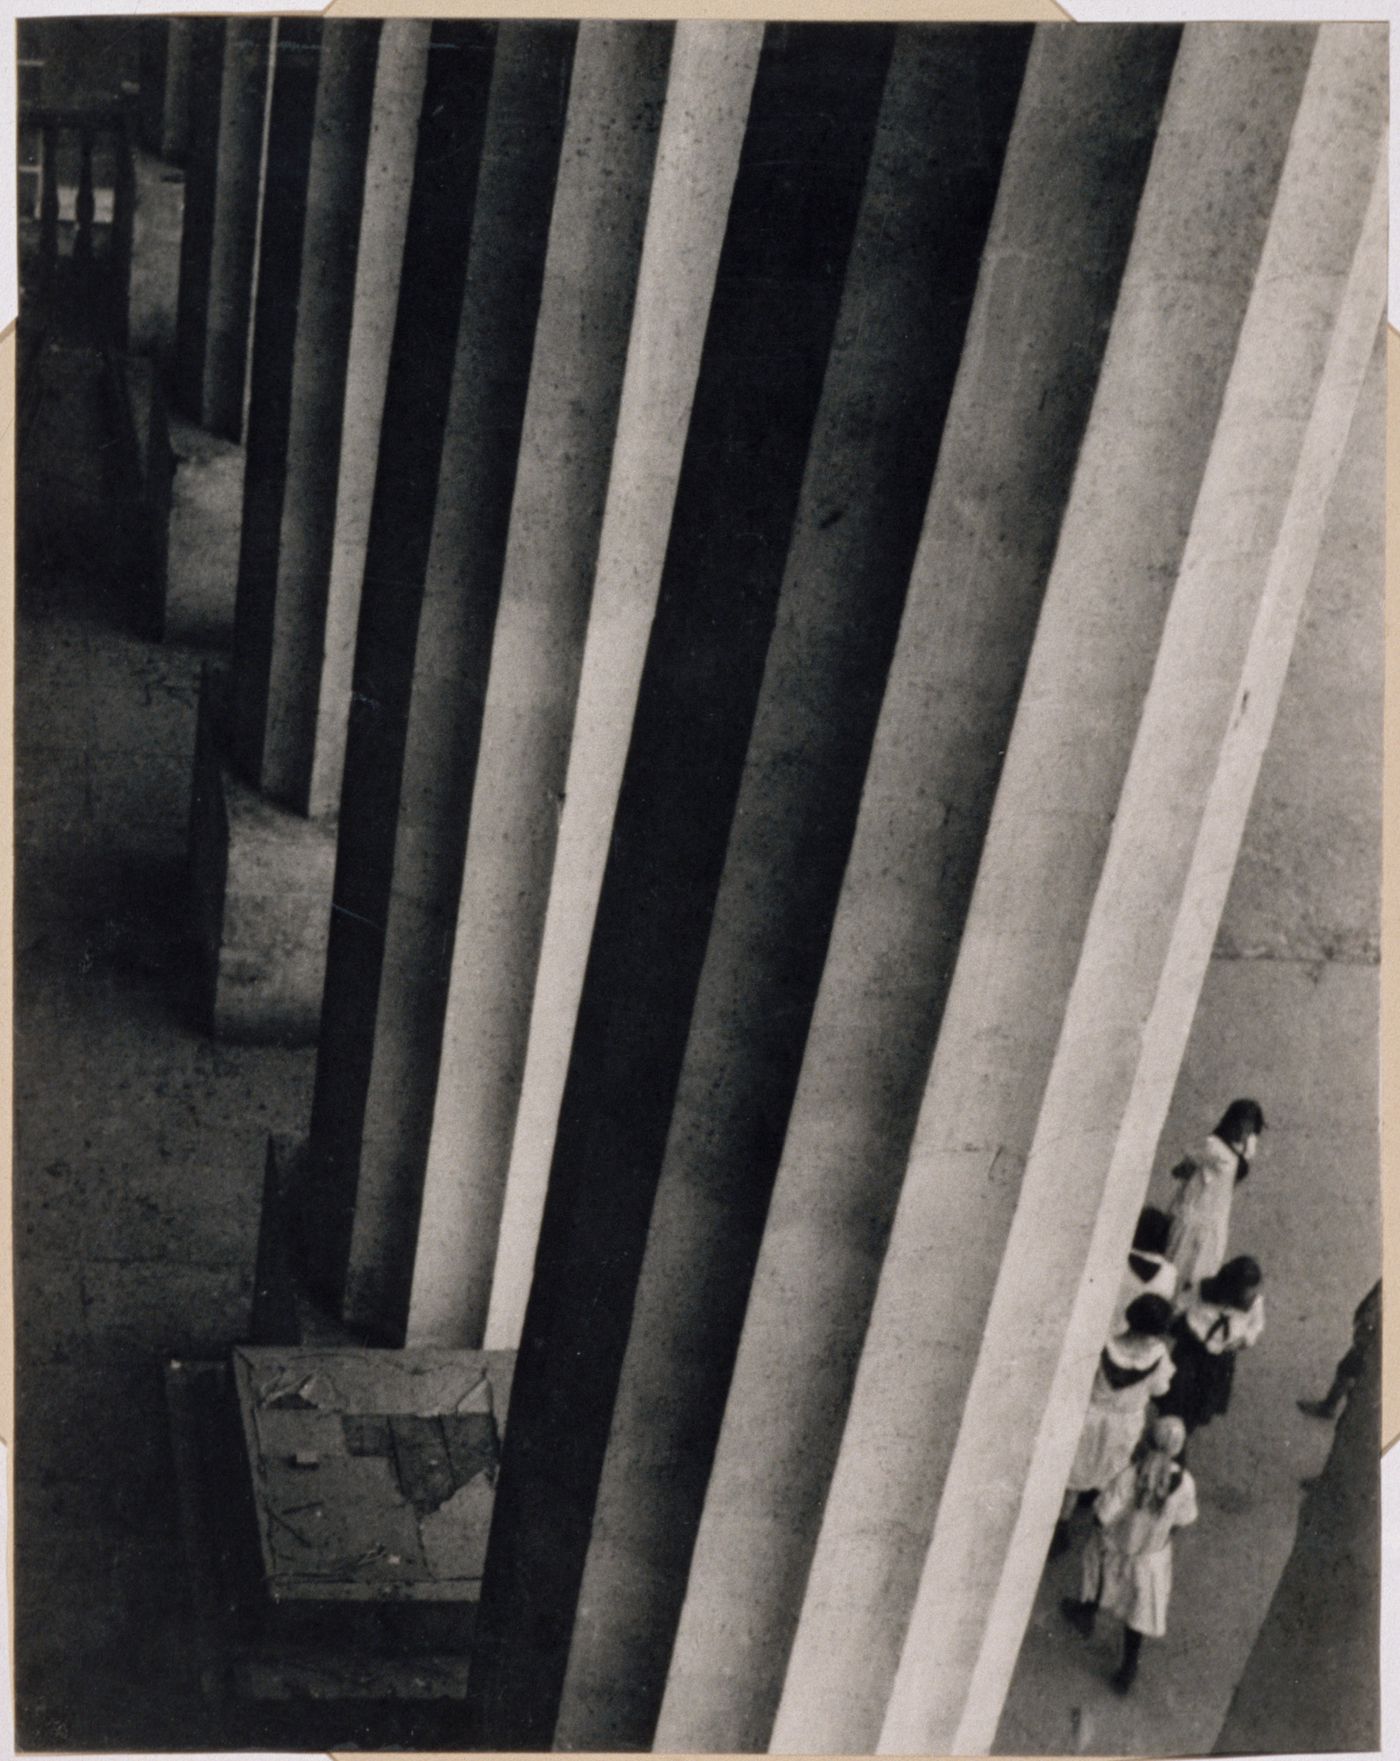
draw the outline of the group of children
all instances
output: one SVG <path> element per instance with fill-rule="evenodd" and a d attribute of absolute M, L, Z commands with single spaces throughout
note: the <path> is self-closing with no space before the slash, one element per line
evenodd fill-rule
<path fill-rule="evenodd" d="M 1171 1171 L 1179 1183 L 1169 1213 L 1149 1207 L 1140 1216 L 1107 1343 L 1102 1350 L 1052 1549 L 1052 1557 L 1068 1549 L 1070 1521 L 1079 1502 L 1092 1500 L 1095 1521 L 1082 1556 L 1080 1596 L 1062 1601 L 1062 1611 L 1082 1636 L 1091 1636 L 1100 1609 L 1124 1622 L 1124 1650 L 1111 1685 L 1125 1694 L 1135 1679 L 1143 1636 L 1163 1636 L 1171 1586 L 1173 1531 L 1197 1519 L 1195 1484 L 1183 1457 L 1190 1434 L 1228 1410 L 1237 1355 L 1258 1340 L 1264 1324 L 1261 1268 L 1248 1255 L 1226 1260 L 1232 1191 L 1247 1176 L 1265 1120 L 1257 1101 L 1232 1101 L 1200 1155 L 1186 1158 Z"/>

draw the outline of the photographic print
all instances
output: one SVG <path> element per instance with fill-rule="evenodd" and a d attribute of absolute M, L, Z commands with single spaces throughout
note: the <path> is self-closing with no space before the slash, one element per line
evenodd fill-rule
<path fill-rule="evenodd" d="M 1183 1755 L 1365 1750 L 1378 1745 L 1380 1290 L 1378 1091 L 1388 34 L 1375 24 L 1084 24 L 208 16 L 32 18 L 19 23 L 15 1017 L 15 1657 L 18 1742 L 26 1751 L 397 1750 Z"/>

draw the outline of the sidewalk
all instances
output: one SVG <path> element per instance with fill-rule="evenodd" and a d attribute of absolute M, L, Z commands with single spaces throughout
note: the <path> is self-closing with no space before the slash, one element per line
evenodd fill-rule
<path fill-rule="evenodd" d="M 230 1731 L 205 1729 L 199 1686 L 186 1672 L 186 1605 L 160 1374 L 166 1356 L 218 1352 L 246 1331 L 266 1133 L 305 1130 L 315 1052 L 217 1045 L 194 1028 L 188 1003 L 184 853 L 200 650 L 150 644 L 129 635 L 120 582 L 106 579 L 100 541 L 51 548 L 20 585 L 17 639 L 16 986 L 14 1223 L 16 1260 L 16 1591 L 18 1739 L 27 1748 L 153 1749 L 228 1742 Z M 74 351 L 47 364 L 56 375 L 25 448 L 23 493 L 50 498 L 49 530 L 62 533 L 66 491 L 84 498 L 101 487 L 101 404 L 94 360 Z"/>

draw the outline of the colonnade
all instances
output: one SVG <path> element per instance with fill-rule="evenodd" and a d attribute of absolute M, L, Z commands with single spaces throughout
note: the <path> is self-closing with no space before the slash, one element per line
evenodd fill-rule
<path fill-rule="evenodd" d="M 1221 913 L 1382 305 L 1384 44 L 1373 27 L 946 27 L 282 21 L 190 25 L 193 115 L 176 383 L 211 428 L 247 438 L 232 675 L 205 712 L 198 783 L 213 965 L 255 1031 L 320 1030 L 300 1225 L 319 1291 L 368 1340 L 520 1349 L 469 1690 L 472 1740 L 488 1747 L 979 1753 L 991 1745 Z"/>
<path fill-rule="evenodd" d="M 254 19 L 196 20 L 189 27 L 188 71 L 189 139 L 177 320 L 175 394 L 178 402 L 210 431 L 236 441 L 243 433 L 247 369 L 249 313 L 258 237 L 269 79 L 270 21 Z"/>

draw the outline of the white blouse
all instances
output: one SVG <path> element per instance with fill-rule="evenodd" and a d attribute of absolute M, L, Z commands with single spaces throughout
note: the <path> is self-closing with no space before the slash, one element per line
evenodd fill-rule
<path fill-rule="evenodd" d="M 1264 1324 L 1264 1303 L 1262 1294 L 1256 1294 L 1248 1309 L 1242 1310 L 1197 1299 L 1187 1311 L 1186 1321 L 1189 1329 L 1212 1356 L 1241 1350 L 1253 1345 L 1261 1335 Z"/>

